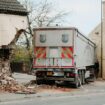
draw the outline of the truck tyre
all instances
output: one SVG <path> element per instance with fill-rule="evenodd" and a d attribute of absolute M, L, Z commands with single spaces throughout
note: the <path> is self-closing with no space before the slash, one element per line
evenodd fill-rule
<path fill-rule="evenodd" d="M 44 84 L 46 82 L 43 80 L 36 80 L 36 84 L 39 85 Z"/>
<path fill-rule="evenodd" d="M 79 84 L 81 87 L 83 78 L 82 74 L 82 70 L 79 70 L 78 73 L 78 78 Z"/>
<path fill-rule="evenodd" d="M 82 71 L 82 83 L 84 86 L 85 82 L 85 73 L 86 72 Z"/>
<path fill-rule="evenodd" d="M 41 84 L 41 81 L 40 80 L 36 80 L 36 84 L 39 85 Z"/>
<path fill-rule="evenodd" d="M 46 84 L 50 85 L 55 84 L 55 81 L 53 80 L 46 80 Z"/>
<path fill-rule="evenodd" d="M 75 88 L 79 88 L 81 85 L 80 81 L 81 82 L 79 78 L 80 77 L 76 78 L 76 80 L 74 86 Z"/>

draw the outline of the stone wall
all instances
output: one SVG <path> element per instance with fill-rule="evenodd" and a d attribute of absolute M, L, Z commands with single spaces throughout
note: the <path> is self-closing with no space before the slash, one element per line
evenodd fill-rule
<path fill-rule="evenodd" d="M 9 50 L 11 49 L 4 47 L 6 48 L 1 48 L 0 51 L 0 76 L 4 75 L 11 76 L 11 74 L 10 61 L 11 53 L 9 53 L 13 50 Z"/>
<path fill-rule="evenodd" d="M 9 60 L 5 60 L 1 58 L 0 59 L 0 76 L 3 75 L 11 76 L 10 61 Z"/>

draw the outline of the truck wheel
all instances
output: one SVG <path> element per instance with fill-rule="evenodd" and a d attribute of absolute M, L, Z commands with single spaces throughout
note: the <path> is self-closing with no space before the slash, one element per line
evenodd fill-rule
<path fill-rule="evenodd" d="M 43 80 L 36 80 L 36 84 L 39 85 L 44 84 L 45 81 Z"/>
<path fill-rule="evenodd" d="M 40 80 L 36 80 L 36 84 L 39 85 L 41 84 Z"/>
<path fill-rule="evenodd" d="M 82 83 L 84 86 L 85 82 L 85 73 L 86 72 L 82 71 Z"/>
<path fill-rule="evenodd" d="M 78 78 L 80 77 L 78 77 L 75 82 L 74 86 L 75 88 L 79 88 L 81 85 L 80 80 Z"/>
<path fill-rule="evenodd" d="M 55 81 L 53 80 L 46 80 L 46 84 L 50 85 L 55 84 Z"/>

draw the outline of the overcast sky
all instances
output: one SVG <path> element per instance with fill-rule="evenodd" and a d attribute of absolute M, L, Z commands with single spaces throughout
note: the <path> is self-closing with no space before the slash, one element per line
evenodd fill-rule
<path fill-rule="evenodd" d="M 57 10 L 64 10 L 68 12 L 70 12 L 70 14 L 66 19 L 67 21 L 66 25 L 68 26 L 72 26 L 76 27 L 83 33 L 87 35 L 101 22 L 101 0 L 47 0 L 54 3 L 56 7 Z M 44 1 L 42 0 L 33 0 L 34 3 L 40 1 Z"/>
<path fill-rule="evenodd" d="M 70 10 L 72 11 L 71 16 L 72 17 L 68 17 L 69 21 L 69 24 L 73 26 L 75 26 L 81 30 L 79 31 L 81 31 L 85 34 L 89 34 L 96 26 L 97 25 L 101 22 L 101 0 L 55 0 L 58 2 L 59 6 L 59 8 L 61 8 L 65 10 L 70 11 Z"/>

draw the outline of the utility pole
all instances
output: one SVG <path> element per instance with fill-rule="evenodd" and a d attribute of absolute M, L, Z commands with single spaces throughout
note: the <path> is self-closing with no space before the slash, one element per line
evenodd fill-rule
<path fill-rule="evenodd" d="M 103 75 L 103 0 L 101 0 L 101 78 Z"/>

